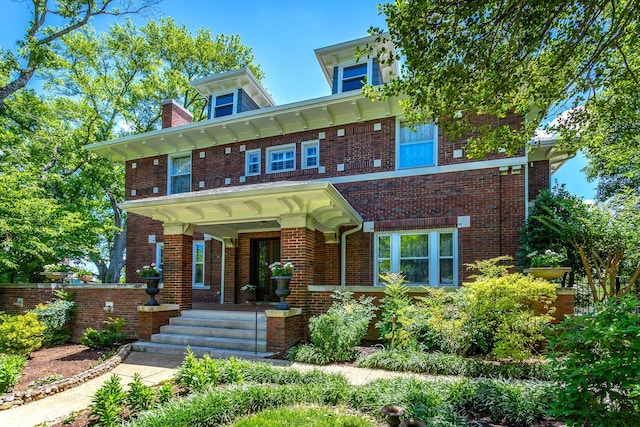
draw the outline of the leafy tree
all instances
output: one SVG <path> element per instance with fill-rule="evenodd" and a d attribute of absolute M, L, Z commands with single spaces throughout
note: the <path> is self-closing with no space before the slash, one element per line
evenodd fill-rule
<path fill-rule="evenodd" d="M 137 1 L 123 0 L 57 0 L 53 1 L 43 0 L 23 0 L 31 12 L 31 18 L 23 39 L 17 42 L 15 51 L 0 48 L 0 85 L 0 109 L 4 108 L 5 99 L 9 96 L 26 87 L 28 83 L 38 70 L 50 68 L 56 68 L 60 65 L 54 49 L 55 43 L 64 36 L 88 24 L 92 18 L 103 15 L 115 15 L 136 14 L 149 9 L 158 4 L 159 0 L 141 0 Z M 50 26 L 52 20 L 55 24 Z"/>
<path fill-rule="evenodd" d="M 480 157 L 503 148 L 509 153 L 516 153 L 534 134 L 535 129 L 557 108 L 573 107 L 556 128 L 569 146 L 584 149 L 593 161 L 592 173 L 596 176 L 621 174 L 638 182 L 638 159 L 640 155 L 640 93 L 637 89 L 640 81 L 640 6 L 635 1 L 556 0 L 524 2 L 514 0 L 473 2 L 450 0 L 409 0 L 383 4 L 380 11 L 386 15 L 390 38 L 399 50 L 388 55 L 388 60 L 404 57 L 403 73 L 379 90 L 369 86 L 365 92 L 374 99 L 406 94 L 409 98 L 402 102 L 405 115 L 412 123 L 435 122 L 449 135 L 473 134 L 466 147 L 467 155 Z M 523 123 L 515 126 L 502 120 L 508 112 L 518 113 L 527 118 Z M 477 127 L 478 118 L 484 114 L 496 117 L 488 124 Z M 372 28 L 371 33 L 386 38 L 380 28 Z"/>

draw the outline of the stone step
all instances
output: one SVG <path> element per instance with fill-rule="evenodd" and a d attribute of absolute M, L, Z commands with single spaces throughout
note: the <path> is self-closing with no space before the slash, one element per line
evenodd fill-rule
<path fill-rule="evenodd" d="M 240 329 L 246 329 L 255 330 L 256 324 L 255 318 L 248 320 L 213 319 L 208 318 L 182 317 L 174 317 L 169 320 L 171 325 L 182 326 L 193 326 L 215 328 Z M 266 330 L 266 318 L 263 317 L 258 319 L 257 325 L 259 330 Z"/>
<path fill-rule="evenodd" d="M 255 339 L 256 335 L 258 339 L 262 341 L 266 340 L 266 325 L 258 325 L 258 330 L 255 329 L 255 324 L 250 325 L 251 328 L 241 329 L 224 327 L 220 328 L 201 326 L 182 325 L 170 324 L 161 327 L 160 332 L 163 334 L 186 335 L 241 339 Z"/>
<path fill-rule="evenodd" d="M 219 350 L 231 350 L 266 352 L 266 341 L 258 339 L 257 342 L 253 339 L 244 339 L 224 338 L 200 336 L 175 334 L 170 334 L 160 333 L 151 336 L 151 343 L 168 344 L 197 347 L 204 347 Z"/>
<path fill-rule="evenodd" d="M 191 351 L 198 356 L 201 357 L 207 354 L 213 358 L 225 359 L 231 357 L 240 358 L 250 360 L 259 360 L 273 355 L 272 353 L 262 352 L 230 350 L 217 349 L 206 347 L 190 346 Z M 137 342 L 132 345 L 133 351 L 154 353 L 172 355 L 186 355 L 188 346 L 176 344 L 164 344 L 149 342 Z M 288 363 L 283 360 L 282 364 Z"/>
<path fill-rule="evenodd" d="M 185 310 L 181 312 L 181 317 L 186 318 L 211 319 L 220 320 L 230 320 L 255 321 L 257 315 L 258 320 L 266 320 L 265 312 L 261 311 L 257 312 L 251 311 L 237 311 L 215 310 L 202 310 L 195 309 L 191 310 Z"/>

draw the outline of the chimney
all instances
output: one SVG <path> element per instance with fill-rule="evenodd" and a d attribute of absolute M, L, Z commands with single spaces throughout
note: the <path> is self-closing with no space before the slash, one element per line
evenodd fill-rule
<path fill-rule="evenodd" d="M 162 108 L 162 129 L 166 128 L 184 125 L 192 122 L 193 117 L 191 113 L 173 99 L 168 99 L 161 102 Z"/>

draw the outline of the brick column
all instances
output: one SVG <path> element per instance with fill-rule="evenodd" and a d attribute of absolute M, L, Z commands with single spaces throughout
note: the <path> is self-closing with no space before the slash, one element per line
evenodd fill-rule
<path fill-rule="evenodd" d="M 229 238 L 224 238 L 225 246 L 225 265 L 222 267 L 225 269 L 224 298 L 224 304 L 234 304 L 235 300 L 236 278 L 236 255 L 237 239 Z"/>
<path fill-rule="evenodd" d="M 165 224 L 164 229 L 164 258 L 163 281 L 163 301 L 167 303 L 179 304 L 181 310 L 190 309 L 192 306 L 192 283 L 193 231 L 195 227 L 190 224 Z"/>
<path fill-rule="evenodd" d="M 170 317 L 177 317 L 179 314 L 179 306 L 176 304 L 162 304 L 158 306 L 138 306 L 139 323 L 138 326 L 138 339 L 141 341 L 150 341 L 151 335 L 159 333 L 161 326 L 168 325 Z"/>
<path fill-rule="evenodd" d="M 287 310 L 266 310 L 265 313 L 267 320 L 267 352 L 276 352 L 285 351 L 302 340 L 307 327 L 302 318 L 301 314 L 302 310 L 298 308 L 294 308 Z"/>
<path fill-rule="evenodd" d="M 291 294 L 286 300 L 292 307 L 301 308 L 303 312 L 303 317 L 308 320 L 308 286 L 315 284 L 315 270 L 314 266 L 315 258 L 315 239 L 314 220 L 306 216 L 306 214 L 285 216 L 280 218 L 281 230 L 281 260 L 285 262 L 290 260 L 294 265 L 293 277 L 290 283 Z"/>

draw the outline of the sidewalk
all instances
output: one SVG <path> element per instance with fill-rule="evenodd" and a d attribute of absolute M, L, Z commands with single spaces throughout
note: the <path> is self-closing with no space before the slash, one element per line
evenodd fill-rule
<path fill-rule="evenodd" d="M 134 373 L 140 374 L 147 385 L 155 385 L 165 380 L 172 378 L 184 357 L 179 355 L 166 355 L 142 352 L 131 352 L 127 358 L 112 371 L 84 383 L 76 387 L 54 395 L 8 410 L 0 411 L 0 426 L 7 427 L 31 427 L 54 421 L 63 419 L 73 412 L 87 408 L 90 404 L 95 391 L 113 374 L 120 376 L 124 385 L 132 381 Z M 338 365 L 331 365 L 324 367 L 295 363 L 290 366 L 303 372 L 315 369 L 320 369 L 327 372 L 344 374 L 352 385 L 360 385 L 376 379 L 400 376 L 411 376 L 426 378 L 418 375 Z"/>

